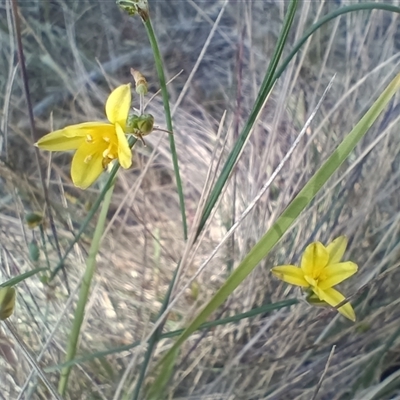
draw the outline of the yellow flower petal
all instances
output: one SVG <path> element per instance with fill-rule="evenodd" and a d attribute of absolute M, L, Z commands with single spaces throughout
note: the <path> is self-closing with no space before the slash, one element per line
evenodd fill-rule
<path fill-rule="evenodd" d="M 62 151 L 75 150 L 81 145 L 85 138 L 79 137 L 69 137 L 71 138 L 65 136 L 64 130 L 59 130 L 50 133 L 42 137 L 36 144 L 36 146 L 42 149 L 50 151 Z"/>
<path fill-rule="evenodd" d="M 124 132 L 126 127 L 126 122 L 131 104 L 131 89 L 130 84 L 126 84 L 118 87 L 111 93 L 107 100 L 105 109 L 108 120 L 113 124 L 118 123 L 122 128 Z"/>
<path fill-rule="evenodd" d="M 88 136 L 95 138 L 104 133 L 113 133 L 113 126 L 107 123 L 91 122 L 84 123 L 68 126 L 62 129 L 50 133 L 42 137 L 36 144 L 40 148 L 50 151 L 63 151 L 74 150 L 78 148 Z"/>
<path fill-rule="evenodd" d="M 338 284 L 351 276 L 357 272 L 358 268 L 356 264 L 352 262 L 343 262 L 329 265 L 325 268 L 321 274 L 321 278 L 324 278 L 319 280 L 318 286 L 323 290 L 330 288 Z"/>
<path fill-rule="evenodd" d="M 284 265 L 282 266 L 272 267 L 271 271 L 275 276 L 284 281 L 290 284 L 305 287 L 310 287 L 304 277 L 303 271 L 299 268 L 295 266 L 289 265 Z"/>
<path fill-rule="evenodd" d="M 76 152 L 73 158 L 71 168 L 71 175 L 74 185 L 82 189 L 89 188 L 100 175 L 103 171 L 103 157 L 101 149 L 99 147 L 92 144 L 83 143 Z"/>
<path fill-rule="evenodd" d="M 329 255 L 329 264 L 339 263 L 343 256 L 347 246 L 348 241 L 346 236 L 341 236 L 333 240 L 329 245 L 325 246 L 328 251 Z"/>
<path fill-rule="evenodd" d="M 76 137 L 78 136 L 83 137 L 87 137 L 88 134 L 94 137 L 99 136 L 103 132 L 112 132 L 113 125 L 103 122 L 87 122 L 68 126 L 63 129 L 65 136 L 70 137 Z"/>
<path fill-rule="evenodd" d="M 130 167 L 132 163 L 132 153 L 122 127 L 117 123 L 116 122 L 115 127 L 115 128 L 118 140 L 118 158 L 121 166 L 126 169 Z"/>
<path fill-rule="evenodd" d="M 330 288 L 323 290 L 317 288 L 313 288 L 313 290 L 317 295 L 320 299 L 326 302 L 333 307 L 335 307 L 345 299 L 345 298 L 341 293 L 334 289 Z M 339 308 L 338 310 L 342 315 L 351 320 L 355 322 L 356 318 L 355 313 L 350 303 L 346 303 L 346 304 Z"/>
<path fill-rule="evenodd" d="M 329 257 L 329 253 L 323 244 L 319 242 L 314 242 L 308 245 L 303 254 L 301 261 L 301 268 L 304 274 L 314 279 L 318 279 L 320 272 L 325 268 L 328 263 Z"/>

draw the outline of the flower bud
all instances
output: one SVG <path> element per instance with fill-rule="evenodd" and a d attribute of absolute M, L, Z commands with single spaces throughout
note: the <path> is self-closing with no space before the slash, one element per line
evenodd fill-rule
<path fill-rule="evenodd" d="M 11 316 L 14 310 L 15 306 L 16 291 L 15 291 L 14 287 L 4 287 L 0 288 L 0 320 L 4 320 Z"/>
<path fill-rule="evenodd" d="M 148 91 L 148 86 L 147 81 L 144 76 L 144 75 L 139 72 L 139 71 L 132 68 L 131 68 L 130 72 L 133 77 L 134 81 L 135 81 L 136 91 L 139 95 L 146 95 Z"/>
<path fill-rule="evenodd" d="M 140 116 L 139 117 L 137 121 L 137 126 L 139 131 L 142 136 L 145 136 L 149 134 L 153 131 L 154 123 L 154 117 L 150 114 L 144 114 Z"/>
<path fill-rule="evenodd" d="M 39 260 L 40 252 L 37 242 L 34 238 L 29 244 L 28 248 L 29 252 L 29 257 L 31 261 L 36 262 Z"/>
<path fill-rule="evenodd" d="M 29 228 L 32 229 L 33 229 L 43 223 L 43 215 L 39 213 L 35 212 L 31 212 L 33 213 L 28 213 L 25 217 L 25 219 Z"/>
<path fill-rule="evenodd" d="M 154 117 L 150 114 L 143 114 L 139 116 L 137 115 L 130 115 L 128 118 L 126 126 L 127 126 L 127 133 L 131 133 L 137 137 L 145 136 L 149 134 L 153 131 L 154 123 Z"/>
<path fill-rule="evenodd" d="M 120 7 L 131 16 L 137 15 L 138 13 L 145 22 L 149 17 L 148 1 L 146 0 L 117 0 L 116 2 L 119 7 Z"/>

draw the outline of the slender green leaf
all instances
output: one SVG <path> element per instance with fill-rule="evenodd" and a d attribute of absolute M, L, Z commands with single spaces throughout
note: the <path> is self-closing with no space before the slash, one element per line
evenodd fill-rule
<path fill-rule="evenodd" d="M 151 400 L 158 400 L 165 397 L 163 395 L 164 389 L 168 382 L 171 377 L 174 370 L 175 361 L 179 354 L 179 348 L 177 348 L 171 355 L 165 365 L 161 372 L 157 377 L 156 381 L 152 384 L 146 396 L 146 399 Z"/>
<path fill-rule="evenodd" d="M 7 281 L 0 284 L 0 287 L 13 286 L 26 279 L 38 273 L 43 272 L 48 270 L 48 268 L 42 267 L 40 267 L 19 275 L 10 279 Z"/>

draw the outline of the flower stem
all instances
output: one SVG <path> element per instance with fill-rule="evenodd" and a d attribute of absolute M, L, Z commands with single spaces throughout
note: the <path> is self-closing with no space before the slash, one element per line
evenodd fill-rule
<path fill-rule="evenodd" d="M 86 269 L 83 278 L 79 294 L 79 296 L 72 328 L 69 339 L 65 361 L 70 361 L 75 357 L 77 346 L 77 344 L 84 316 L 85 308 L 88 298 L 92 280 L 96 266 L 96 256 L 98 252 L 104 230 L 107 215 L 111 201 L 115 180 L 109 187 L 105 195 L 101 211 L 98 219 L 86 264 Z M 71 365 L 62 369 L 58 389 L 59 393 L 64 396 L 67 388 L 69 376 L 71 371 Z"/>
<path fill-rule="evenodd" d="M 175 142 L 173 133 L 172 119 L 169 102 L 169 97 L 167 89 L 161 54 L 158 45 L 157 41 L 151 22 L 150 18 L 142 19 L 145 26 L 152 49 L 155 61 L 155 64 L 159 79 L 165 113 L 167 128 L 170 133 L 169 138 L 170 146 L 178 193 L 182 219 L 184 240 L 187 241 L 187 225 L 185 207 L 182 184 L 179 168 Z"/>

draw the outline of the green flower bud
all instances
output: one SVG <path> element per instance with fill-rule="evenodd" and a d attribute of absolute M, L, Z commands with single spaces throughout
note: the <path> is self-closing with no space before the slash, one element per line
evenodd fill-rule
<path fill-rule="evenodd" d="M 130 115 L 127 120 L 126 129 L 127 133 L 131 133 L 135 136 L 141 138 L 139 137 L 145 136 L 149 134 L 153 131 L 154 123 L 154 117 L 150 114 L 144 114 L 140 116 L 136 115 Z"/>
<path fill-rule="evenodd" d="M 130 72 L 133 77 L 134 81 L 135 81 L 136 91 L 139 95 L 146 95 L 148 91 L 148 86 L 147 81 L 142 73 L 135 69 L 131 68 Z"/>
<path fill-rule="evenodd" d="M 197 300 L 199 295 L 200 289 L 200 287 L 197 281 L 193 281 L 190 287 L 191 294 L 193 299 L 196 300 Z"/>
<path fill-rule="evenodd" d="M 15 291 L 14 287 L 4 287 L 0 288 L 0 320 L 4 320 L 11 316 L 14 310 L 15 306 L 16 291 Z"/>
<path fill-rule="evenodd" d="M 25 216 L 25 219 L 29 228 L 32 229 L 33 229 L 43 223 L 43 215 L 39 213 L 35 212 L 31 213 L 30 213 Z"/>
<path fill-rule="evenodd" d="M 31 261 L 36 262 L 39 260 L 40 252 L 37 242 L 34 238 L 29 244 L 28 251 L 29 249 L 29 257 Z"/>
<path fill-rule="evenodd" d="M 138 13 L 145 22 L 149 17 L 148 2 L 147 0 L 116 0 L 116 4 L 120 7 L 131 16 L 137 15 Z"/>
<path fill-rule="evenodd" d="M 137 122 L 137 126 L 139 131 L 142 136 L 145 136 L 149 134 L 153 131 L 154 123 L 154 117 L 150 114 L 143 114 L 138 118 Z"/>

